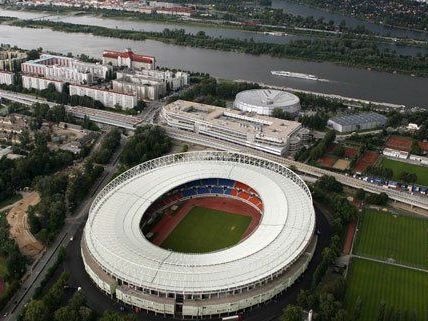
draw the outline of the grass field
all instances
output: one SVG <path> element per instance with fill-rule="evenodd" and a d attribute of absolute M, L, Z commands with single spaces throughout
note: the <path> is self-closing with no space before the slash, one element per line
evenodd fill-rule
<path fill-rule="evenodd" d="M 424 219 L 399 215 L 395 216 L 390 213 L 380 212 L 373 210 L 366 210 L 362 219 L 356 241 L 354 251 L 355 254 L 380 258 L 392 258 L 401 263 L 409 265 L 413 265 L 424 268 L 428 268 L 428 220 Z"/>
<path fill-rule="evenodd" d="M 231 246 L 239 242 L 242 236 L 251 222 L 251 217 L 223 212 L 199 207 L 194 207 L 172 232 L 161 245 L 164 248 L 170 249 L 175 251 L 187 253 L 204 253 L 214 251 Z"/>
<path fill-rule="evenodd" d="M 352 262 L 347 281 L 347 288 L 345 300 L 345 304 L 350 308 L 354 305 L 359 296 L 362 301 L 362 313 L 359 320 L 370 321 L 375 321 L 381 302 L 385 302 L 386 305 L 402 312 L 415 312 L 418 321 L 425 321 L 428 314 L 428 274 L 426 273 L 369 261 L 361 259 L 354 258 Z"/>
<path fill-rule="evenodd" d="M 410 164 L 385 158 L 383 158 L 381 163 L 382 167 L 391 169 L 393 171 L 394 179 L 399 181 L 401 172 L 413 173 L 417 175 L 417 181 L 416 183 L 421 185 L 428 186 L 428 167 L 418 166 L 419 165 Z"/>

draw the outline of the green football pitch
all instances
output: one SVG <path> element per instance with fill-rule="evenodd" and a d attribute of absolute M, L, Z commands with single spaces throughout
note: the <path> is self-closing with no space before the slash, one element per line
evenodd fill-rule
<path fill-rule="evenodd" d="M 362 218 L 354 250 L 355 254 L 383 259 L 387 259 L 391 258 L 399 263 L 428 269 L 428 219 L 417 218 L 408 216 L 399 215 L 371 210 L 366 210 Z"/>
<path fill-rule="evenodd" d="M 164 248 L 179 252 L 188 253 L 204 253 L 218 250 L 232 246 L 239 242 L 247 229 L 251 221 L 251 217 L 214 210 L 201 207 L 194 207 L 178 225 L 161 245 Z"/>
<path fill-rule="evenodd" d="M 428 167 L 425 167 L 394 160 L 383 158 L 381 165 L 382 167 L 391 169 L 393 172 L 393 178 L 396 180 L 400 180 L 400 176 L 402 172 L 404 172 L 416 174 L 417 178 L 416 183 L 421 185 L 428 186 Z"/>
<path fill-rule="evenodd" d="M 427 273 L 370 261 L 363 259 L 359 259 L 353 258 L 347 281 L 347 287 L 345 299 L 345 303 L 350 311 L 359 297 L 362 303 L 360 320 L 369 321 L 376 321 L 379 309 L 382 303 L 386 306 L 395 310 L 395 315 L 397 315 L 397 310 L 410 316 L 416 315 L 416 318 L 406 318 L 405 320 L 425 321 L 428 311 L 428 280 Z"/>

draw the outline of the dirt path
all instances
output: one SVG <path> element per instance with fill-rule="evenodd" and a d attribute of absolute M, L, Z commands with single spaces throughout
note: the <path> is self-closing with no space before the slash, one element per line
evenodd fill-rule
<path fill-rule="evenodd" d="M 10 233 L 11 237 L 15 239 L 20 250 L 23 254 L 30 257 L 34 259 L 41 253 L 44 248 L 43 244 L 36 239 L 32 234 L 29 227 L 27 220 L 27 211 L 29 206 L 38 204 L 40 201 L 40 195 L 36 192 L 32 192 L 25 195 L 9 212 L 7 216 L 7 220 L 10 226 Z"/>

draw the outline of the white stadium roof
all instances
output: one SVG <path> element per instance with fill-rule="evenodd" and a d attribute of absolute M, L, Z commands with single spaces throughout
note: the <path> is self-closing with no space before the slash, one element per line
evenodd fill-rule
<path fill-rule="evenodd" d="M 106 271 L 120 279 L 134 285 L 161 291 L 184 293 L 202 293 L 222 291 L 243 287 L 261 280 L 283 270 L 289 266 L 303 254 L 311 240 L 315 226 L 315 215 L 309 190 L 303 181 L 295 174 L 279 164 L 251 156 L 235 153 L 207 151 L 174 155 L 169 155 L 140 165 L 124 173 L 113 181 L 98 195 L 91 208 L 85 230 L 85 240 L 89 251 L 97 263 Z M 259 193 L 264 205 L 264 212 L 258 228 L 246 239 L 234 246 L 215 252 L 200 254 L 190 254 L 168 251 L 153 244 L 144 237 L 140 229 L 140 222 L 149 205 L 169 190 L 187 182 L 205 178 L 225 178 L 239 181 L 253 188 Z"/>
<path fill-rule="evenodd" d="M 234 102 L 234 107 L 242 110 L 256 112 L 262 114 L 270 114 L 275 108 L 279 108 L 291 113 L 294 113 L 300 110 L 300 99 L 295 95 L 286 91 L 270 89 L 255 89 L 251 90 L 248 90 L 238 93 Z"/>

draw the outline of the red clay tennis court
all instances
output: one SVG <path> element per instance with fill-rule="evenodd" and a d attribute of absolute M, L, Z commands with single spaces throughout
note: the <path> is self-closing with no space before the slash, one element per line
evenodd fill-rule
<path fill-rule="evenodd" d="M 412 139 L 407 137 L 394 136 L 390 136 L 387 141 L 385 145 L 387 147 L 392 149 L 410 152 L 412 145 Z"/>
<path fill-rule="evenodd" d="M 337 160 L 337 158 L 330 156 L 324 156 L 320 158 L 317 161 L 318 164 L 323 167 L 330 168 L 334 165 Z"/>
<path fill-rule="evenodd" d="M 372 151 L 366 151 L 360 158 L 357 162 L 355 167 L 355 171 L 360 173 L 364 172 L 367 168 L 374 165 L 378 159 L 380 155 L 376 152 Z"/>

